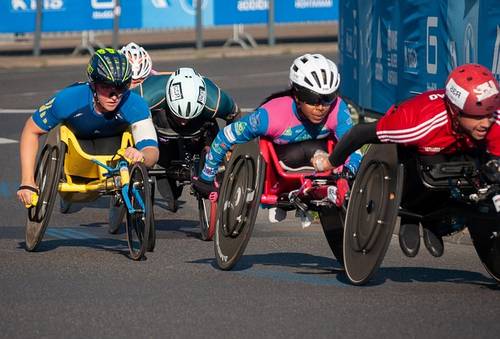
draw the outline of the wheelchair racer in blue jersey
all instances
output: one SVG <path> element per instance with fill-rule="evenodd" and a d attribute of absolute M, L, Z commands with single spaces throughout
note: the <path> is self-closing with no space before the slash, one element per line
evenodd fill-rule
<path fill-rule="evenodd" d="M 79 139 L 95 139 L 120 135 L 126 130 L 130 128 L 135 142 L 135 147 L 126 148 L 125 155 L 134 162 L 143 161 L 147 167 L 153 166 L 159 158 L 158 144 L 155 130 L 148 107 L 142 98 L 129 90 L 132 77 L 130 64 L 123 54 L 110 48 L 98 50 L 91 58 L 87 67 L 88 82 L 74 84 L 62 90 L 40 107 L 35 112 L 26 122 L 22 132 L 20 142 L 21 184 L 17 193 L 19 200 L 25 205 L 30 205 L 33 192 L 37 192 L 34 175 L 36 157 L 38 149 L 40 136 L 47 133 L 62 122 L 67 125 Z"/>
<path fill-rule="evenodd" d="M 234 144 L 241 144 L 258 137 L 266 137 L 272 140 L 279 158 L 286 164 L 292 167 L 309 166 L 312 158 L 317 151 L 324 152 L 326 148 L 326 142 L 328 138 L 338 141 L 352 126 L 352 121 L 347 105 L 338 95 L 337 90 L 340 83 L 340 77 L 336 65 L 330 60 L 319 54 L 305 54 L 295 60 L 290 69 L 290 77 L 291 89 L 271 95 L 257 110 L 221 130 L 217 135 L 206 158 L 205 166 L 200 176 L 193 181 L 194 187 L 202 194 L 206 195 L 217 190 L 213 183 L 214 178 L 225 155 Z M 361 160 L 361 154 L 357 152 L 351 155 L 344 165 L 344 169 L 352 174 L 356 172 Z"/>

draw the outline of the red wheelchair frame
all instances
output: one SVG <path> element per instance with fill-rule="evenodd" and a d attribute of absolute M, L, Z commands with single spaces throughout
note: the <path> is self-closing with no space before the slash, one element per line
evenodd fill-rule
<path fill-rule="evenodd" d="M 315 185 L 313 181 L 312 176 L 316 179 L 325 179 L 332 176 L 331 171 L 324 172 L 304 171 L 293 172 L 284 170 L 280 164 L 275 150 L 272 141 L 267 139 L 261 138 L 259 144 L 261 154 L 266 164 L 266 169 L 263 193 L 261 197 L 261 203 L 267 207 L 273 207 L 279 204 L 280 197 L 298 189 L 297 195 L 303 199 L 307 197 L 306 200 L 323 199 L 327 196 L 328 185 Z M 333 140 L 328 140 L 327 145 L 327 149 L 329 153 L 333 150 L 334 144 Z"/>

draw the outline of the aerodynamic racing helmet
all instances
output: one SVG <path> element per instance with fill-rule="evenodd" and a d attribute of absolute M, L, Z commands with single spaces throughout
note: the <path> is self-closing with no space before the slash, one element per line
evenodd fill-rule
<path fill-rule="evenodd" d="M 496 110 L 500 108 L 500 88 L 499 84 L 491 72 L 484 66 L 477 64 L 464 64 L 452 70 L 446 82 L 446 90 L 445 97 L 452 110 L 454 115 L 476 116 L 476 117 L 492 115 Z"/>
<path fill-rule="evenodd" d="M 191 68 L 179 68 L 169 79 L 166 86 L 166 96 L 168 105 L 173 114 L 177 117 L 186 120 L 193 119 L 201 114 L 206 104 L 206 86 L 202 77 Z"/>
<path fill-rule="evenodd" d="M 132 69 L 132 79 L 134 80 L 141 79 L 146 77 L 150 74 L 152 67 L 152 62 L 151 58 L 145 49 L 133 42 L 131 42 L 124 47 L 119 51 L 126 56 L 131 65 Z"/>
<path fill-rule="evenodd" d="M 91 84 L 107 84 L 123 90 L 127 89 L 131 83 L 132 77 L 131 67 L 125 55 L 111 48 L 106 48 L 97 50 L 90 60 L 87 67 L 87 73 L 88 79 Z"/>
<path fill-rule="evenodd" d="M 295 59 L 290 68 L 290 73 L 289 77 L 293 91 L 299 100 L 313 105 L 322 103 L 327 104 L 331 103 L 336 99 L 338 90 L 340 83 L 340 76 L 336 64 L 332 61 L 320 54 L 305 54 Z"/>

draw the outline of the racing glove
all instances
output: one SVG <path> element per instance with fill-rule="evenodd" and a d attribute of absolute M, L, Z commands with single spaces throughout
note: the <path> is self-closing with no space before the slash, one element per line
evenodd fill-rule
<path fill-rule="evenodd" d="M 218 198 L 218 191 L 219 187 L 217 182 L 215 180 L 211 182 L 205 180 L 199 177 L 193 177 L 192 180 L 192 184 L 193 190 L 199 194 L 202 197 L 206 199 L 210 199 L 212 201 L 216 201 Z"/>

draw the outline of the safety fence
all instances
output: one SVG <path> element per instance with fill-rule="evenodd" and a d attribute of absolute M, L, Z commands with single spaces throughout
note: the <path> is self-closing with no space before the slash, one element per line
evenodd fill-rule
<path fill-rule="evenodd" d="M 498 79 L 500 75 L 500 6 L 498 0 L 471 1 L 467 0 L 414 0 L 410 1 L 388 0 L 341 0 L 339 11 L 339 43 L 341 70 L 342 75 L 341 92 L 367 115 L 371 112 L 382 114 L 393 104 L 427 90 L 444 87 L 444 83 L 450 70 L 458 65 L 466 63 L 478 63 L 490 68 Z"/>

